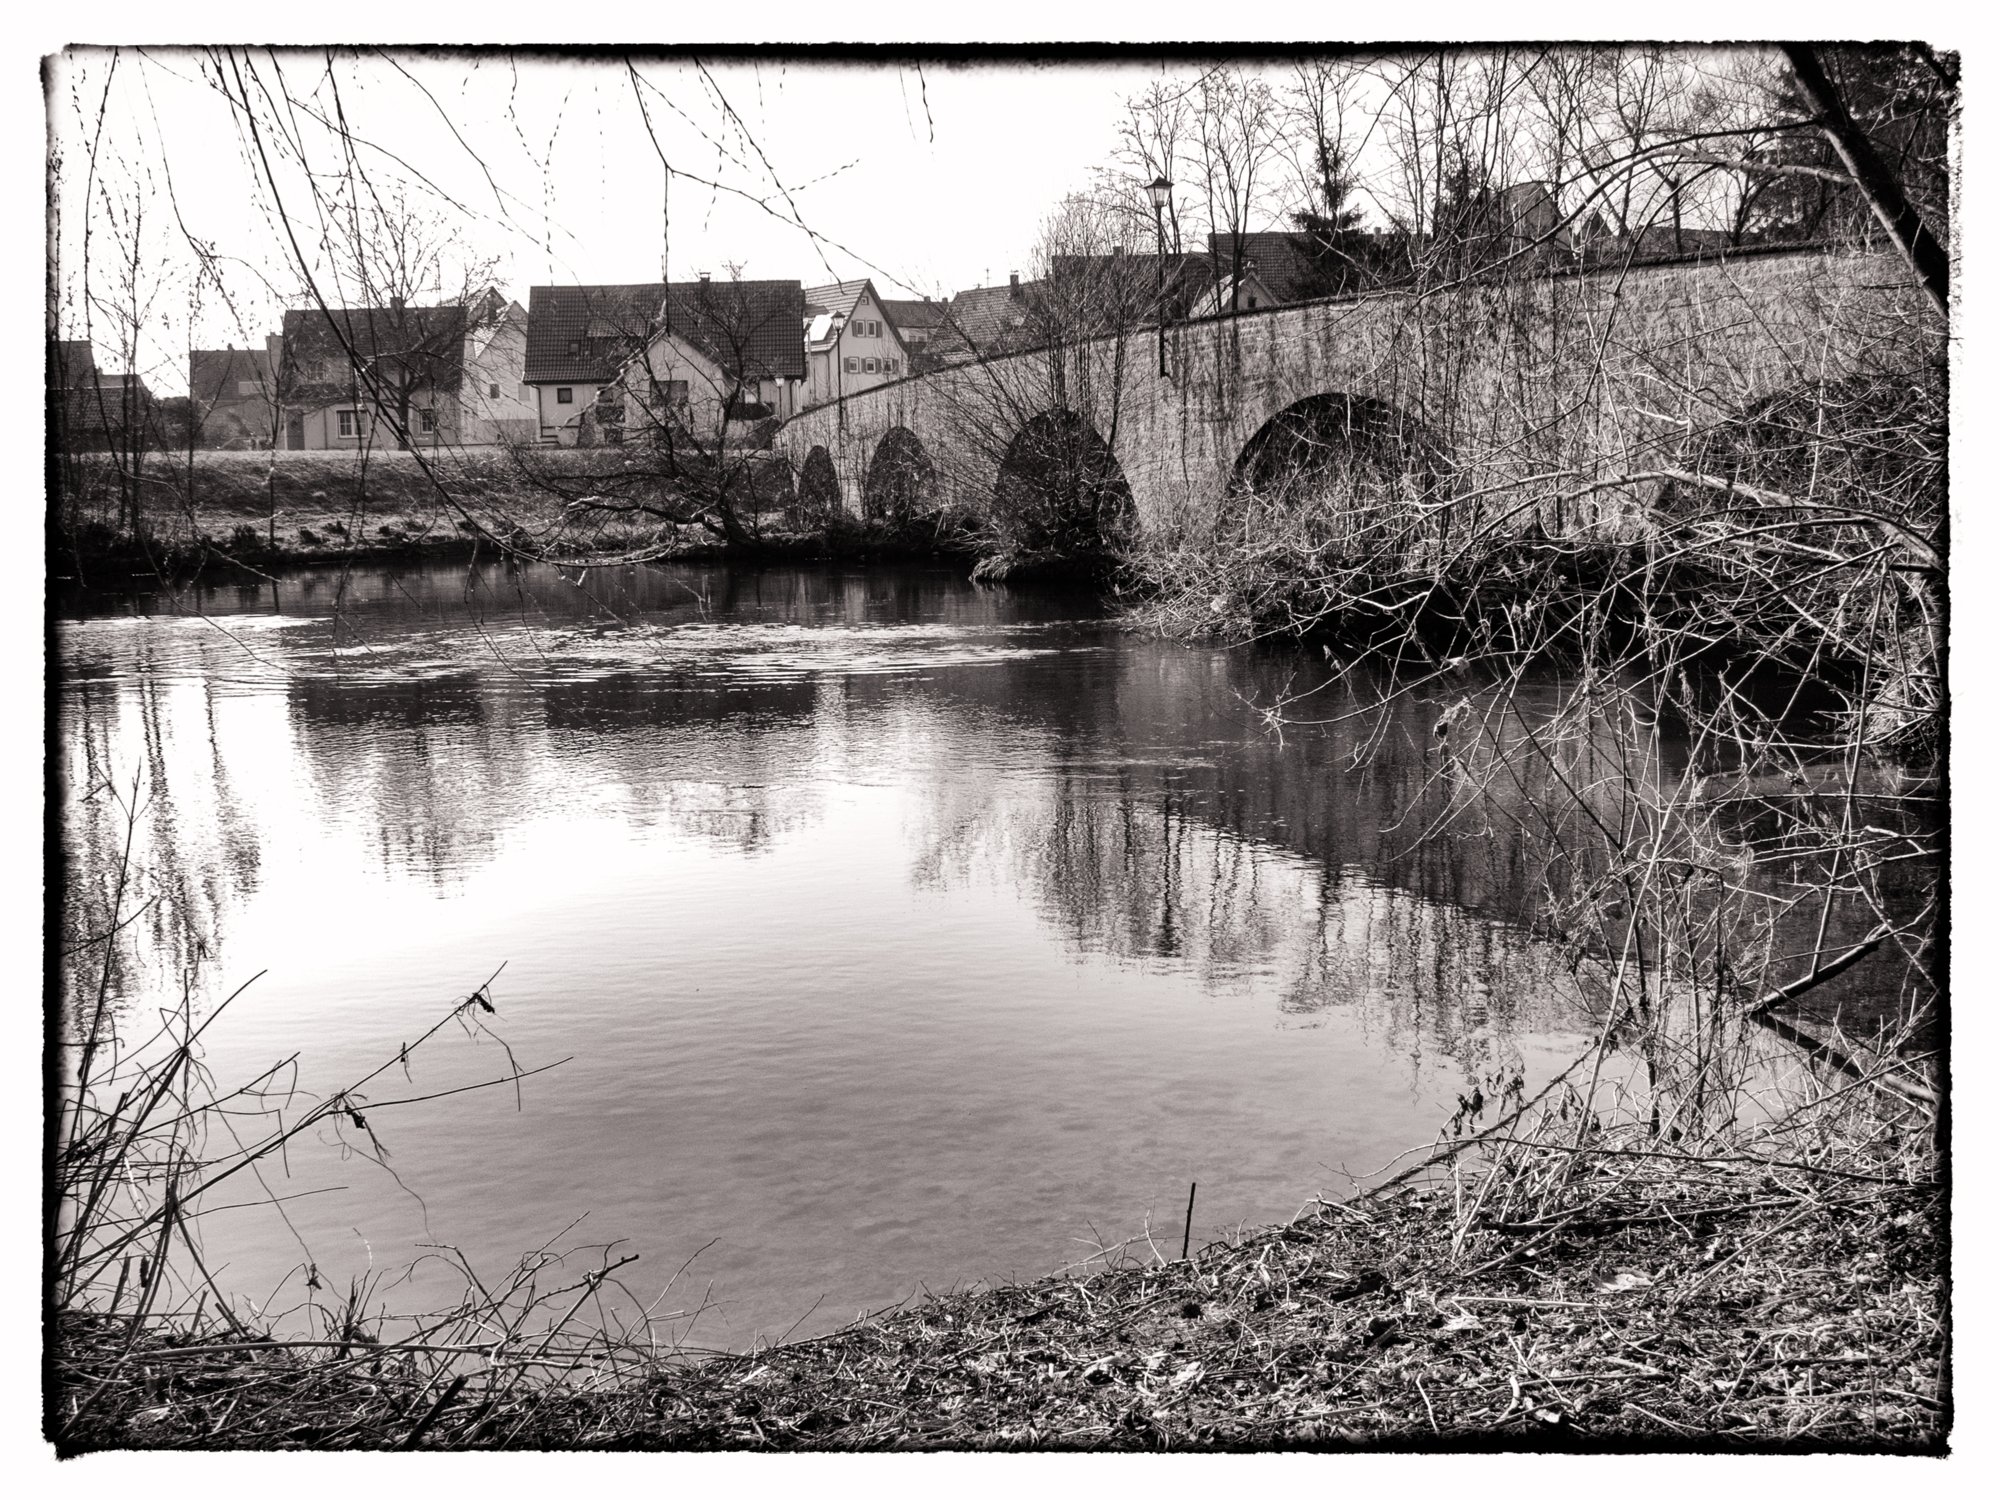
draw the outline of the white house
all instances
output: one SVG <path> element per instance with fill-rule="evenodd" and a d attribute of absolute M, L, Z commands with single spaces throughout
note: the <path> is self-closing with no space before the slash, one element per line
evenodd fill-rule
<path fill-rule="evenodd" d="M 910 353 L 871 282 L 864 279 L 805 289 L 805 406 L 817 405 L 910 375 Z"/>
<path fill-rule="evenodd" d="M 531 436 L 535 408 L 521 379 L 528 317 L 518 305 L 491 288 L 466 302 L 419 307 L 393 299 L 387 307 L 286 311 L 281 339 L 272 340 L 282 421 L 280 443 L 286 449 L 356 449 L 393 443 L 394 425 L 406 405 L 410 440 L 423 446 L 493 444 Z"/>
<path fill-rule="evenodd" d="M 625 423 L 627 402 L 681 411 L 696 432 L 714 432 L 724 401 L 736 395 L 732 421 L 791 415 L 801 406 L 806 362 L 798 334 L 804 308 L 798 281 L 712 281 L 704 278 L 694 282 L 531 288 L 524 380 L 535 393 L 540 441 L 568 446 L 595 440 L 592 430 Z"/>

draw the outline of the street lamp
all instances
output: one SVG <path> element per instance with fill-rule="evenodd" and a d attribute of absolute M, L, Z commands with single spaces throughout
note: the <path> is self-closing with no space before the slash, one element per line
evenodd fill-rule
<path fill-rule="evenodd" d="M 1167 377 L 1166 310 L 1164 268 L 1164 236 L 1162 212 L 1169 200 L 1173 184 L 1162 174 L 1148 185 L 1148 192 L 1155 211 L 1158 277 L 1158 306 L 1157 310 L 1159 371 L 1161 377 Z"/>

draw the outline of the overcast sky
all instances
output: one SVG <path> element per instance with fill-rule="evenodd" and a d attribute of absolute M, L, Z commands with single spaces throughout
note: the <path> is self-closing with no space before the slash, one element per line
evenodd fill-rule
<path fill-rule="evenodd" d="M 664 153 L 673 166 L 669 251 L 674 280 L 709 273 L 815 281 L 871 275 L 886 296 L 939 296 L 1027 271 L 1043 215 L 1114 156 L 1123 99 L 1163 72 L 1162 65 L 882 65 L 668 59 L 637 63 L 536 54 L 361 54 L 335 61 L 296 52 L 254 55 L 253 97 L 293 95 L 263 134 L 295 229 L 310 246 L 312 194 L 287 158 L 287 136 L 322 173 L 340 172 L 335 135 L 311 116 L 342 111 L 378 190 L 397 184 L 450 224 L 468 258 L 496 262 L 496 280 L 523 303 L 532 284 L 644 281 L 661 275 Z M 70 53 L 55 66 L 49 112 L 63 155 L 64 263 L 70 273 L 81 263 L 82 200 L 100 105 L 105 125 L 97 156 L 93 285 L 106 285 L 105 193 L 124 211 L 145 205 L 143 281 L 193 266 L 189 237 L 214 247 L 232 308 L 210 293 L 193 329 L 198 345 L 255 342 L 276 323 L 300 283 L 251 138 L 194 51 L 130 51 Z M 185 389 L 186 295 L 169 285 L 152 309 L 141 371 L 164 394 Z M 101 363 L 123 366 L 99 312 L 92 319 Z"/>

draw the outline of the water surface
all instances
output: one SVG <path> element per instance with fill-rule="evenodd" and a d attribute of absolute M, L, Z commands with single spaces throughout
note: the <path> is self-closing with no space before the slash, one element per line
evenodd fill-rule
<path fill-rule="evenodd" d="M 1289 1214 L 1435 1137 L 1473 1081 L 1521 1072 L 1531 1089 L 1566 1063 L 1592 1027 L 1559 956 L 1529 935 L 1533 868 L 1503 824 L 1473 838 L 1421 839 L 1438 770 L 1435 697 L 1418 692 L 1383 714 L 1275 731 L 1257 709 L 1316 686 L 1327 669 L 1299 655 L 1187 647 L 1122 631 L 1092 602 L 978 588 L 947 572 L 684 569 L 589 574 L 443 567 L 330 573 L 80 607 L 61 626 L 60 730 L 75 895 L 108 890 L 126 821 L 102 782 L 141 789 L 135 856 L 166 899 L 140 921 L 145 955 L 117 980 L 135 1017 L 189 989 L 202 1009 L 258 974 L 207 1035 L 210 1071 L 225 1087 L 295 1053 L 298 1088 L 324 1094 L 376 1068 L 494 971 L 492 1035 L 455 1026 L 366 1091 L 374 1103 L 499 1075 L 567 1058 L 519 1086 L 371 1113 L 384 1161 L 350 1128 L 296 1143 L 262 1184 L 285 1208 L 216 1212 L 200 1225 L 217 1279 L 261 1306 L 294 1307 L 309 1263 L 334 1290 L 371 1271 L 392 1303 L 435 1293 L 435 1266 L 404 1286 L 394 1277 L 436 1243 L 494 1269 L 557 1235 L 638 1252 L 628 1285 L 648 1299 L 693 1258 L 660 1311 L 707 1304 L 688 1337 L 711 1346 L 821 1330 L 922 1289 L 1046 1272 L 1148 1230 L 1173 1254 L 1192 1180 L 1197 1240 Z"/>

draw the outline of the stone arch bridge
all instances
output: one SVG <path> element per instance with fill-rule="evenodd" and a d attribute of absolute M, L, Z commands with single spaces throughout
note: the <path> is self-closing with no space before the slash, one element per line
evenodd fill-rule
<path fill-rule="evenodd" d="M 1785 391 L 1880 369 L 1884 350 L 1926 348 L 1938 334 L 1901 265 L 1886 256 L 1812 249 L 1457 284 L 1449 289 L 1336 298 L 1169 326 L 1163 365 L 1157 331 L 1149 327 L 910 377 L 798 414 L 776 436 L 808 500 L 864 517 L 939 503 L 989 515 L 1026 442 L 1056 432 L 1125 486 L 1141 530 L 1214 519 L 1234 489 L 1278 451 L 1284 431 L 1335 414 L 1334 433 L 1359 444 L 1389 424 L 1449 468 L 1455 493 L 1518 506 L 1508 491 L 1539 475 L 1592 499 L 1572 515 L 1602 514 L 1606 498 L 1640 489 L 1684 450 L 1690 435 Z"/>

